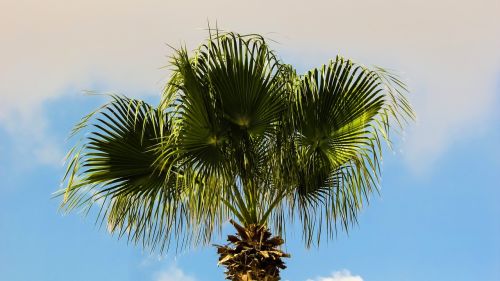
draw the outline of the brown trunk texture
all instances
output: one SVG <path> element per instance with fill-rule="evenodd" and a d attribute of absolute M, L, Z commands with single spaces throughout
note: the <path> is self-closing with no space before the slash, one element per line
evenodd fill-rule
<path fill-rule="evenodd" d="M 279 271 L 286 268 L 282 259 L 291 256 L 280 250 L 280 246 L 285 242 L 281 237 L 277 236 L 271 238 L 271 233 L 265 226 L 252 224 L 244 227 L 232 220 L 230 221 L 237 230 L 236 236 L 232 235 L 227 236 L 229 243 L 223 246 L 219 245 L 215 245 L 219 256 L 219 263 L 225 266 L 227 270 L 225 271 L 226 279 L 233 281 L 276 281 L 280 280 Z"/>

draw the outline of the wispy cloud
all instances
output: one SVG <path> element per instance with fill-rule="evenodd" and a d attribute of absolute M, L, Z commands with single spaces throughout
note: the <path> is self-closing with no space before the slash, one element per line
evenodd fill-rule
<path fill-rule="evenodd" d="M 193 277 L 186 274 L 178 267 L 174 265 L 171 265 L 170 267 L 163 271 L 159 272 L 154 275 L 153 281 L 195 281 L 197 280 Z"/>
<path fill-rule="evenodd" d="M 306 281 L 363 281 L 362 277 L 358 275 L 352 275 L 350 271 L 346 270 L 340 270 L 342 271 L 337 271 L 332 273 L 330 276 L 324 277 L 318 277 L 314 279 L 309 279 Z"/>
<path fill-rule="evenodd" d="M 61 147 L 54 136 L 48 132 L 48 122 L 43 115 L 41 105 L 36 108 L 24 109 L 21 111 L 15 110 L 3 121 L 0 115 L 0 129 L 8 137 L 0 139 L 0 146 L 9 145 L 4 157 L 8 158 L 9 165 L 9 169 L 15 169 L 20 168 L 24 170 L 29 166 L 39 164 L 56 166 L 60 166 L 63 162 L 64 154 Z M 2 110 L 1 106 L 7 106 L 0 101 L 0 114 L 1 116 Z"/>

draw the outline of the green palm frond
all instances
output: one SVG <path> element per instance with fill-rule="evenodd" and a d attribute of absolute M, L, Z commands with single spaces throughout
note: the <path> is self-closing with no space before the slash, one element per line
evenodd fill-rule
<path fill-rule="evenodd" d="M 295 97 L 292 102 L 291 125 L 295 130 L 293 140 L 294 150 L 287 147 L 285 152 L 295 160 L 289 161 L 285 173 L 296 175 L 296 182 L 292 192 L 288 193 L 288 199 L 276 211 L 274 224 L 277 229 L 283 229 L 287 210 L 290 221 L 298 217 L 303 227 L 303 233 L 306 244 L 319 243 L 322 229 L 326 229 L 328 236 L 332 238 L 337 232 L 337 225 L 347 231 L 350 225 L 357 222 L 357 213 L 368 200 L 369 195 L 378 189 L 382 148 L 380 143 L 384 140 L 389 141 L 389 120 L 396 119 L 402 127 L 408 119 L 414 118 L 414 114 L 404 96 L 405 92 L 404 84 L 396 81 L 394 76 L 379 68 L 372 70 L 337 56 L 337 59 L 320 68 L 309 71 L 306 75 L 294 78 L 301 81 L 295 89 Z M 274 181 L 281 181 L 280 176 Z"/>
<path fill-rule="evenodd" d="M 242 35 L 215 31 L 192 55 L 184 48 L 177 49 L 172 59 L 173 72 L 157 108 L 140 101 L 113 95 L 111 101 L 85 117 L 75 128 L 74 135 L 85 132 L 80 143 L 71 150 L 64 179 L 65 188 L 61 193 L 65 211 L 80 208 L 87 210 L 93 205 L 100 204 L 99 218 L 106 221 L 110 231 L 152 249 L 166 250 L 173 241 L 180 247 L 209 243 L 214 232 L 221 231 L 223 222 L 235 217 L 244 225 L 268 225 L 279 234 L 284 233 L 289 224 L 296 222 L 302 224 L 304 240 L 307 246 L 319 243 L 324 234 L 331 238 L 341 229 L 346 230 L 357 221 L 357 214 L 372 193 L 378 191 L 383 142 L 390 144 L 390 130 L 401 130 L 414 115 L 406 96 L 407 89 L 398 77 L 381 68 L 367 68 L 340 57 L 303 75 L 298 75 L 293 67 L 279 60 L 264 38 L 258 35 Z"/>
<path fill-rule="evenodd" d="M 184 168 L 194 171 L 191 175 L 201 182 L 216 177 L 219 183 L 213 187 L 213 193 L 221 193 L 221 197 L 228 197 L 227 202 L 239 208 L 246 221 L 257 220 L 257 189 L 262 183 L 249 183 L 248 178 L 265 180 L 262 174 L 268 171 L 266 162 L 270 159 L 270 139 L 274 138 L 281 114 L 286 108 L 285 100 L 287 92 L 284 86 L 287 80 L 282 79 L 283 67 L 262 37 L 257 35 L 243 36 L 234 33 L 220 34 L 215 34 L 190 57 L 185 49 L 179 49 L 173 59 L 175 73 L 167 88 L 163 104 L 166 108 L 174 108 L 178 121 L 175 153 L 185 164 Z M 251 189 L 241 187 L 252 185 Z"/>
<path fill-rule="evenodd" d="M 196 51 L 193 57 L 189 57 L 185 49 L 180 49 L 172 60 L 177 74 L 170 84 L 166 99 L 178 104 L 180 118 L 179 149 L 187 160 L 198 165 L 197 169 L 202 171 L 201 174 L 213 174 L 218 169 L 227 168 L 217 172 L 234 176 L 235 163 L 228 163 L 228 159 L 235 158 L 231 155 L 246 147 L 245 142 L 265 141 L 261 137 L 269 132 L 272 126 L 276 122 L 280 112 L 284 110 L 282 80 L 277 79 L 281 66 L 261 36 L 242 36 L 231 33 L 228 34 L 216 34 Z"/>
<path fill-rule="evenodd" d="M 169 233 L 176 214 L 176 206 L 181 191 L 175 183 L 175 177 L 170 177 L 155 165 L 158 155 L 156 148 L 164 138 L 168 138 L 171 131 L 171 123 L 162 112 L 141 101 L 118 96 L 112 96 L 112 101 L 83 119 L 84 123 L 79 123 L 77 129 L 89 128 L 88 123 L 92 125 L 89 132 L 85 134 L 83 143 L 79 143 L 70 153 L 65 179 L 66 187 L 60 194 L 64 196 L 62 208 L 68 211 L 77 208 L 89 209 L 94 203 L 100 205 L 99 218 L 107 219 L 108 230 L 121 236 L 126 235 L 129 239 L 137 242 L 142 239 L 145 245 L 154 246 L 163 239 L 162 235 Z"/>

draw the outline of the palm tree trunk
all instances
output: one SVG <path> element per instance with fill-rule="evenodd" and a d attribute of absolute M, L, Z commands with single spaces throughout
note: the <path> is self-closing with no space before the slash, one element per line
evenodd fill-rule
<path fill-rule="evenodd" d="M 277 236 L 271 238 L 271 233 L 266 226 L 253 224 L 243 227 L 231 219 L 231 224 L 238 230 L 236 235 L 228 235 L 228 244 L 223 246 L 219 245 L 215 245 L 219 256 L 219 264 L 226 266 L 226 279 L 233 281 L 276 281 L 280 280 L 280 270 L 287 268 L 282 259 L 291 256 L 280 250 L 280 246 L 285 242 L 281 237 Z"/>

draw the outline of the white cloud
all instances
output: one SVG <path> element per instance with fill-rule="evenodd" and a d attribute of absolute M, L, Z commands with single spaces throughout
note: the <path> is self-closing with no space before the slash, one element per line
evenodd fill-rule
<path fill-rule="evenodd" d="M 45 143 L 41 142 L 41 147 L 39 147 L 33 150 L 33 152 L 35 156 L 41 164 L 52 165 L 59 165 L 63 163 L 63 159 L 64 157 L 60 148 L 56 146 L 51 143 Z"/>
<path fill-rule="evenodd" d="M 195 281 L 197 280 L 193 277 L 185 274 L 181 269 L 176 266 L 172 265 L 167 269 L 165 271 L 159 272 L 154 276 L 153 281 Z"/>
<path fill-rule="evenodd" d="M 160 254 L 153 254 L 151 253 L 143 259 L 140 264 L 141 267 L 147 267 L 154 264 L 158 262 L 161 262 L 164 258 L 164 256 Z"/>
<path fill-rule="evenodd" d="M 500 2 L 496 0 L 462 1 L 401 1 L 397 0 L 369 1 L 312 1 L 304 5 L 304 1 L 258 1 L 242 2 L 226 0 L 204 1 L 165 1 L 155 0 L 138 3 L 131 0 L 101 2 L 97 0 L 70 2 L 61 0 L 27 1 L 6 0 L 0 2 L 0 42 L 2 49 L 0 56 L 0 127 L 21 127 L 8 132 L 15 137 L 27 128 L 43 125 L 42 103 L 48 99 L 59 97 L 70 89 L 112 90 L 135 96 L 146 93 L 158 93 L 168 72 L 159 68 L 169 63 L 165 57 L 172 51 L 164 43 L 179 46 L 181 41 L 192 47 L 206 36 L 205 28 L 207 20 L 218 21 L 221 27 L 242 32 L 262 33 L 279 41 L 276 47 L 289 62 L 306 67 L 312 67 L 339 53 L 367 64 L 378 64 L 403 71 L 414 91 L 413 99 L 420 122 L 409 133 L 402 149 L 413 168 L 429 167 L 452 143 L 478 132 L 470 129 L 490 126 L 498 98 L 495 93 L 500 71 L 500 20 Z M 51 143 L 47 133 L 43 128 L 37 138 L 41 144 Z M 19 123 L 18 118 L 30 121 Z M 46 157 L 39 153 L 41 162 Z"/>
<path fill-rule="evenodd" d="M 64 153 L 57 143 L 56 139 L 51 135 L 47 134 L 47 130 L 48 124 L 41 111 L 40 105 L 25 111 L 15 110 L 4 120 L 0 119 L 0 129 L 4 130 L 6 134 L 12 138 L 11 143 L 6 154 L 9 158 L 10 168 L 15 170 L 20 168 L 24 170 L 29 166 L 35 164 L 39 164 L 59 166 L 63 163 Z M 0 102 L 0 113 L 2 113 L 2 105 L 4 104 Z M 3 145 L 4 139 L 0 139 L 0 145 Z"/>
<path fill-rule="evenodd" d="M 350 271 L 346 270 L 341 270 L 343 271 L 338 271 L 333 273 L 329 276 L 325 277 L 318 277 L 314 279 L 309 279 L 306 281 L 363 281 L 363 278 L 358 275 L 352 275 Z"/>

